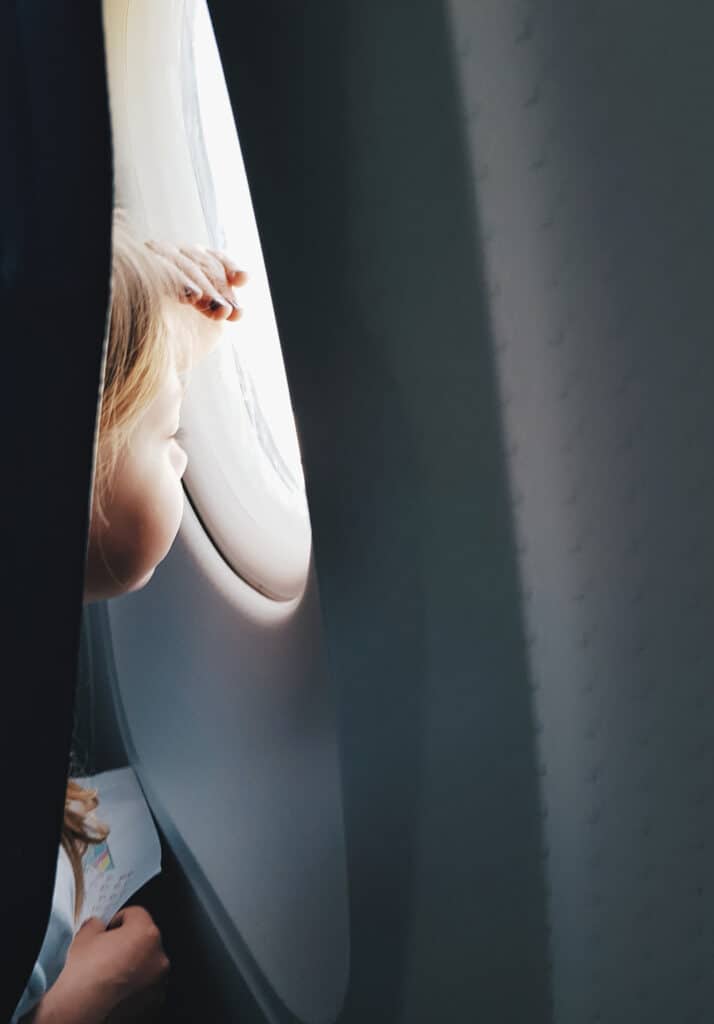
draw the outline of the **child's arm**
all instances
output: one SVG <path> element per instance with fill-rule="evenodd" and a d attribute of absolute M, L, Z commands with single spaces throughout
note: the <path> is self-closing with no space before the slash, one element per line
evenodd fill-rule
<path fill-rule="evenodd" d="M 91 918 L 82 925 L 70 947 L 65 966 L 55 983 L 38 1004 L 33 1014 L 23 1020 L 35 1024 L 101 1024 L 112 1010 L 124 1000 L 153 986 L 165 976 L 169 968 L 169 962 L 163 950 L 159 931 L 148 912 L 141 907 L 131 906 L 119 911 L 106 928 L 99 918 Z"/>

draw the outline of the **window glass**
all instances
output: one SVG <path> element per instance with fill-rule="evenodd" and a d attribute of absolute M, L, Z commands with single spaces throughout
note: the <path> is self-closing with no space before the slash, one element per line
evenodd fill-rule
<path fill-rule="evenodd" d="M 185 489 L 203 527 L 227 563 L 251 586 L 275 601 L 292 601 L 303 593 L 310 559 L 311 537 L 299 449 L 265 267 L 240 148 L 220 60 L 205 0 L 168 0 L 104 2 L 114 152 L 116 197 L 140 237 L 178 244 L 202 244 L 227 251 L 248 272 L 249 282 L 237 292 L 244 311 L 241 321 L 223 325 L 221 342 L 192 372 L 182 418 L 189 463 L 184 479 Z"/>
<path fill-rule="evenodd" d="M 310 548 L 309 524 L 300 455 L 270 292 L 237 133 L 207 4 L 199 2 L 187 4 L 181 51 L 181 84 L 184 126 L 206 238 L 213 247 L 227 251 L 249 274 L 248 282 L 239 292 L 243 315 L 239 323 L 223 325 L 223 344 L 196 374 L 187 398 L 184 416 L 189 464 L 185 479 L 188 493 L 206 528 L 225 557 L 246 580 L 274 599 L 288 600 L 298 595 L 306 577 Z"/>
<path fill-rule="evenodd" d="M 194 71 L 201 130 L 194 135 L 195 150 L 203 145 L 210 176 L 203 182 L 205 210 L 217 246 L 230 252 L 243 267 L 250 268 L 250 281 L 239 291 L 245 314 L 238 331 L 232 332 L 238 380 L 259 440 L 278 473 L 290 486 L 303 488 L 302 468 L 269 288 L 245 171 L 217 46 L 205 2 L 195 6 L 192 35 L 193 59 L 189 61 L 189 72 Z M 202 160 L 200 152 L 195 152 L 196 163 Z"/>

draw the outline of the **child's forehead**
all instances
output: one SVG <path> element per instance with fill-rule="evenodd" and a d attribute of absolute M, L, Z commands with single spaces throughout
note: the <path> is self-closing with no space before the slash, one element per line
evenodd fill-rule
<path fill-rule="evenodd" d="M 172 363 L 179 375 L 183 375 L 190 369 L 193 360 L 194 336 L 194 331 L 189 315 L 189 307 L 183 306 L 176 301 L 165 305 L 163 312 L 163 317 L 169 343 L 169 349 L 172 359 Z"/>
<path fill-rule="evenodd" d="M 155 428 L 163 430 L 167 423 L 171 423 L 179 414 L 185 391 L 185 377 L 178 374 L 174 365 L 169 365 L 159 383 L 157 388 L 145 409 L 138 425 L 139 431 L 146 430 L 150 432 Z"/>
<path fill-rule="evenodd" d="M 168 365 L 162 381 L 161 392 L 167 399 L 172 400 L 177 397 L 183 398 L 187 387 L 188 369 L 186 368 L 182 369 L 175 359 L 171 359 Z"/>

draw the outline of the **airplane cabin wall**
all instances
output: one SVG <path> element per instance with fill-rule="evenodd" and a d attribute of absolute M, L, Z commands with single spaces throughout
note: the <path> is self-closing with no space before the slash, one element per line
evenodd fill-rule
<path fill-rule="evenodd" d="M 714 494 L 710 440 L 714 435 L 711 269 L 714 264 L 714 125 L 712 114 L 711 8 L 693 3 L 593 4 L 449 1 L 453 37 L 474 176 L 506 435 L 535 712 L 547 858 L 554 1024 L 709 1021 L 714 1003 L 711 951 L 714 940 L 714 823 L 711 619 L 714 584 Z"/>
<path fill-rule="evenodd" d="M 712 434 L 710 315 L 714 149 L 706 96 L 711 94 L 710 17 L 704 7 L 581 5 L 508 1 L 263 3 L 247 9 L 215 0 L 210 5 L 235 111 L 271 283 L 304 462 L 330 685 L 336 702 L 352 952 L 342 1024 L 425 1024 L 440 1020 L 591 1022 L 706 1020 L 714 1000 L 708 960 L 714 920 L 709 872 L 714 844 L 710 813 L 712 755 L 707 646 L 714 501 L 706 441 Z"/>
<path fill-rule="evenodd" d="M 264 4 L 239 16 L 228 4 L 211 4 L 266 253 L 304 461 L 328 656 L 338 707 L 351 919 L 351 982 L 340 1021 L 418 1024 L 440 1020 L 546 1021 L 548 1002 L 545 906 L 535 748 L 499 406 L 471 178 L 448 29 L 442 4 L 358 3 Z"/>

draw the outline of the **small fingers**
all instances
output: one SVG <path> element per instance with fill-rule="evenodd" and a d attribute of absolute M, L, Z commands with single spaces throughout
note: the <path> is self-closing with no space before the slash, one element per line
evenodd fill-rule
<path fill-rule="evenodd" d="M 237 304 L 226 297 L 217 289 L 197 261 L 186 255 L 180 250 L 166 243 L 146 242 L 147 246 L 171 269 L 173 278 L 177 281 L 177 296 L 180 301 L 190 303 L 200 312 L 211 319 L 236 319 Z"/>
<path fill-rule="evenodd" d="M 227 282 L 231 288 L 240 287 L 245 284 L 248 279 L 247 273 L 238 267 L 232 259 L 227 254 L 211 249 L 206 249 L 207 253 L 222 266 L 225 276 Z M 228 318 L 230 320 L 239 319 L 241 315 L 241 309 L 236 306 L 236 315 Z M 232 292 L 230 294 L 232 298 Z"/>
<path fill-rule="evenodd" d="M 105 926 L 103 921 L 95 916 L 87 918 L 81 925 L 74 936 L 74 944 L 78 947 L 84 944 L 85 941 L 91 941 L 93 937 L 105 931 Z"/>
<path fill-rule="evenodd" d="M 248 277 L 247 273 L 238 267 L 236 263 L 225 253 L 210 249 L 205 250 L 216 260 L 220 262 L 224 269 L 226 280 L 234 287 L 240 287 L 247 281 Z"/>
<path fill-rule="evenodd" d="M 236 275 L 226 267 L 224 263 L 214 251 L 197 246 L 191 247 L 181 247 L 180 251 L 183 256 L 191 261 L 201 269 L 216 290 L 230 307 L 230 311 L 227 319 L 231 321 L 239 319 L 241 314 L 240 308 L 234 297 L 232 289 L 234 285 L 233 279 Z M 236 271 L 239 269 L 233 265 Z"/>
<path fill-rule="evenodd" d="M 171 269 L 173 278 L 176 285 L 176 295 L 180 302 L 189 303 L 194 304 L 202 299 L 204 293 L 202 287 L 184 272 L 177 267 L 171 264 L 162 256 L 156 254 L 159 259 Z"/>

